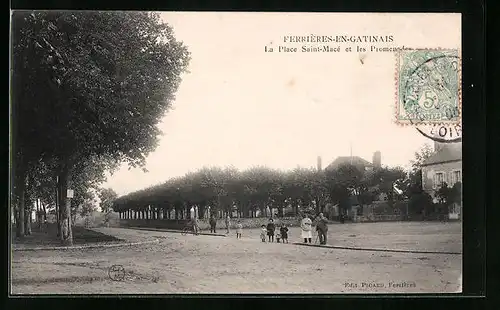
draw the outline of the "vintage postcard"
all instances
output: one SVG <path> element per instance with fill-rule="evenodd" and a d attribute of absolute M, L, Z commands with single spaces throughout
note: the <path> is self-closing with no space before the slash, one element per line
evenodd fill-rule
<path fill-rule="evenodd" d="M 11 228 L 10 293 L 14 295 L 61 294 L 161 294 L 280 293 L 362 294 L 462 293 L 462 107 L 461 14 L 440 13 L 311 13 L 72 11 L 12 11 L 11 16 L 11 181 L 10 218 Z"/>

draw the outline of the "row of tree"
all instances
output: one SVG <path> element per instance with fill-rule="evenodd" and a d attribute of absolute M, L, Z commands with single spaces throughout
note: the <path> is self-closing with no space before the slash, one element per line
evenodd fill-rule
<path fill-rule="evenodd" d="M 284 207 L 290 205 L 294 207 L 297 214 L 299 206 L 313 207 L 315 212 L 323 212 L 327 203 L 338 204 L 340 208 L 345 209 L 350 208 L 351 197 L 356 197 L 360 205 L 371 204 L 382 192 L 386 195 L 389 204 L 404 197 L 404 193 L 395 191 L 393 186 L 402 186 L 407 178 L 406 172 L 400 168 L 382 168 L 371 170 L 366 170 L 362 167 L 347 164 L 340 166 L 336 169 L 319 171 L 314 169 L 297 168 L 291 171 L 283 171 L 262 167 L 255 167 L 241 172 L 234 168 L 204 168 L 196 172 L 189 173 L 182 177 L 171 179 L 164 183 L 122 196 L 115 201 L 114 206 L 115 211 L 132 209 L 137 210 L 143 210 L 151 207 L 175 210 L 176 217 L 192 206 L 199 206 L 201 216 L 207 206 L 212 206 L 211 210 L 220 210 L 229 213 L 235 206 L 241 216 L 255 216 L 258 210 L 263 211 L 268 207 L 278 209 L 281 215 Z"/>
<path fill-rule="evenodd" d="M 324 212 L 328 203 L 337 204 L 342 211 L 350 208 L 354 199 L 361 207 L 369 205 L 383 193 L 390 207 L 400 200 L 408 200 L 408 213 L 430 215 L 441 212 L 447 214 L 447 208 L 454 203 L 461 203 L 461 183 L 457 183 L 451 188 L 445 183 L 437 190 L 436 197 L 440 200 L 436 204 L 430 195 L 422 189 L 422 163 L 435 152 L 427 143 L 415 153 L 415 158 L 411 162 L 411 169 L 408 173 L 399 167 L 392 168 L 384 167 L 368 171 L 361 167 L 348 164 L 342 165 L 335 169 L 321 170 L 297 168 L 291 171 L 283 171 L 261 167 L 255 167 L 241 172 L 233 168 L 205 168 L 193 173 L 189 173 L 182 177 L 170 179 L 164 183 L 125 195 L 115 200 L 113 208 L 117 211 L 132 210 L 144 210 L 151 207 L 164 210 L 175 210 L 175 218 L 183 217 L 191 206 L 198 206 L 202 217 L 206 207 L 210 206 L 213 211 L 232 212 L 235 207 L 240 215 L 254 217 L 259 209 L 262 213 L 269 207 L 278 209 L 281 215 L 283 207 L 292 206 L 295 214 L 300 213 L 299 206 L 314 212 Z"/>
<path fill-rule="evenodd" d="M 17 223 L 17 236 L 21 237 L 30 232 L 24 228 L 31 218 L 31 207 L 34 201 L 56 205 L 59 234 L 63 243 L 72 244 L 71 215 L 71 204 L 78 206 L 92 199 L 90 192 L 104 180 L 105 171 L 116 169 L 121 162 L 127 162 L 132 167 L 143 166 L 147 155 L 156 148 L 160 131 L 155 127 L 168 110 L 180 82 L 180 75 L 186 70 L 190 58 L 186 47 L 180 42 L 176 41 L 171 28 L 162 22 L 158 14 L 142 12 L 70 12 L 66 11 L 50 12 L 13 12 L 11 25 L 12 39 L 11 85 L 12 133 L 12 192 L 11 200 Z M 72 202 L 67 196 L 68 189 L 73 189 L 75 194 Z"/>

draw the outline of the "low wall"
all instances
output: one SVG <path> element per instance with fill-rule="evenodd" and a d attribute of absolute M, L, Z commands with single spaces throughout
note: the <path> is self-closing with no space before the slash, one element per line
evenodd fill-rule
<path fill-rule="evenodd" d="M 188 224 L 189 220 L 179 220 L 157 219 L 120 219 L 120 227 L 138 227 L 153 228 L 176 229 L 181 230 Z"/>
<path fill-rule="evenodd" d="M 124 227 L 138 227 L 159 228 L 181 230 L 190 222 L 190 220 L 184 219 L 180 220 L 162 219 L 119 219 L 119 226 Z M 424 219 L 420 216 L 413 216 L 407 217 L 404 215 L 379 215 L 369 214 L 352 218 L 352 222 L 357 222 L 361 223 L 366 222 L 381 222 L 404 221 L 452 221 L 447 216 L 437 217 L 433 217 Z M 262 225 L 267 225 L 269 219 L 265 217 L 260 218 L 240 218 L 243 228 L 258 228 Z M 299 227 L 301 219 L 296 217 L 285 217 L 283 218 L 275 218 L 274 221 L 276 225 L 280 225 L 283 223 L 290 227 Z M 210 226 L 207 218 L 198 220 L 201 230 L 209 230 Z M 216 229 L 225 229 L 225 219 L 217 219 Z M 234 228 L 238 220 L 237 218 L 231 218 L 231 228 Z M 337 219 L 332 219 L 333 223 L 337 222 Z M 346 222 L 351 222 L 350 220 L 346 220 Z"/>
<path fill-rule="evenodd" d="M 442 215 L 437 215 L 429 216 L 424 218 L 423 216 L 419 215 L 412 215 L 408 216 L 402 215 L 378 215 L 368 214 L 370 215 L 356 216 L 353 220 L 353 222 L 379 222 L 402 221 L 418 221 L 422 222 L 431 221 L 439 221 L 443 222 L 452 221 L 460 221 L 459 217 L 456 219 L 450 218 L 448 214 Z"/>
<path fill-rule="evenodd" d="M 120 226 L 125 227 L 146 227 L 153 228 L 176 229 L 181 230 L 188 224 L 190 220 L 149 219 L 120 219 Z M 260 218 L 240 218 L 243 228 L 257 228 L 267 224 L 269 219 L 264 217 Z M 288 218 L 278 218 L 274 219 L 275 224 L 280 225 L 284 223 L 288 226 L 300 226 L 300 219 L 292 217 Z M 209 230 L 210 226 L 207 218 L 198 220 L 200 228 L 203 230 Z M 225 229 L 225 219 L 217 219 L 216 229 Z M 231 221 L 231 228 L 234 228 L 237 223 L 238 219 L 234 218 Z"/>
<path fill-rule="evenodd" d="M 406 220 L 405 216 L 399 215 L 380 215 L 368 214 L 370 215 L 356 216 L 353 218 L 353 222 L 378 222 L 397 221 L 402 221 Z"/>

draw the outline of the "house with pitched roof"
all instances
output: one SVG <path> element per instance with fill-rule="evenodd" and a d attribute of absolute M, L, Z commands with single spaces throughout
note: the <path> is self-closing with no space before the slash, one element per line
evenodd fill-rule
<path fill-rule="evenodd" d="M 381 155 L 380 151 L 376 151 L 373 156 L 373 160 L 374 161 L 370 162 L 358 156 L 339 156 L 324 169 L 328 171 L 334 170 L 338 168 L 343 165 L 350 164 L 355 166 L 362 171 L 367 171 L 379 168 L 381 167 Z M 350 198 L 350 204 L 351 208 L 347 212 L 347 217 L 354 217 L 354 215 L 358 213 L 359 205 L 360 205 L 357 197 L 354 193 Z M 328 212 L 333 216 L 338 216 L 339 212 L 338 205 L 331 205 L 330 203 L 327 207 Z M 320 159 L 318 159 L 318 170 L 321 170 Z M 382 199 L 382 193 L 378 199 Z"/>
<path fill-rule="evenodd" d="M 341 156 L 339 157 L 338 157 L 324 169 L 327 170 L 332 170 L 336 169 L 341 166 L 347 164 L 351 164 L 361 169 L 362 170 L 366 170 L 373 169 L 374 165 L 368 161 L 358 156 Z"/>
<path fill-rule="evenodd" d="M 435 142 L 434 147 L 435 152 L 422 163 L 422 184 L 423 190 L 430 194 L 437 203 L 436 193 L 444 182 L 450 187 L 453 187 L 455 183 L 460 182 L 462 183 L 462 143 L 441 143 Z M 461 203 L 459 204 L 454 204 L 449 213 L 450 219 L 457 219 L 461 217 Z"/>

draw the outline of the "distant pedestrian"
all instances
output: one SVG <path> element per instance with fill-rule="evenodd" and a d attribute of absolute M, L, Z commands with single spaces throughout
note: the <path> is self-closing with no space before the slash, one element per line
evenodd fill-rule
<path fill-rule="evenodd" d="M 280 233 L 283 243 L 288 243 L 288 226 L 287 228 L 286 224 L 282 224 L 280 228 Z"/>
<path fill-rule="evenodd" d="M 325 245 L 327 241 L 328 221 L 321 212 L 316 220 L 316 227 L 319 239 L 319 241 L 321 245 Z"/>
<path fill-rule="evenodd" d="M 339 213 L 339 219 L 341 224 L 344 224 L 345 222 L 345 218 L 344 213 L 345 212 L 341 211 Z"/>
<path fill-rule="evenodd" d="M 267 225 L 267 234 L 269 241 L 270 242 L 274 242 L 275 226 L 273 219 L 269 219 L 269 223 Z"/>
<path fill-rule="evenodd" d="M 306 242 L 312 243 L 312 222 L 310 218 L 305 214 L 304 214 L 301 222 L 302 238 L 304 239 L 304 243 L 308 243 Z"/>
<path fill-rule="evenodd" d="M 267 230 L 266 225 L 262 225 L 261 227 L 261 231 L 260 235 L 261 239 L 262 242 L 266 242 L 266 238 Z"/>
<path fill-rule="evenodd" d="M 216 233 L 216 224 L 217 222 L 213 214 L 210 217 L 209 221 L 210 227 L 210 232 L 212 233 Z"/>
<path fill-rule="evenodd" d="M 198 219 L 196 217 L 192 219 L 192 225 L 193 231 L 195 235 L 198 235 L 200 230 L 199 225 Z"/>
<path fill-rule="evenodd" d="M 229 234 L 230 232 L 230 227 L 231 223 L 230 219 L 230 215 L 228 214 L 225 220 L 226 230 L 226 234 Z"/>
<path fill-rule="evenodd" d="M 240 239 L 241 238 L 243 226 L 240 220 L 238 220 L 236 227 L 237 231 L 236 232 L 237 239 Z"/>

